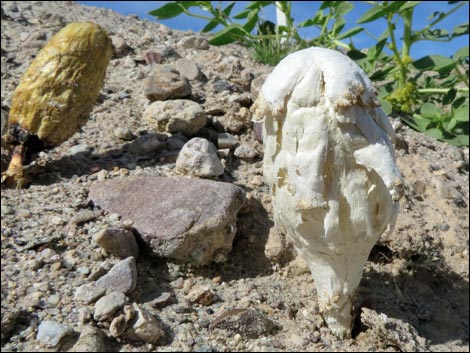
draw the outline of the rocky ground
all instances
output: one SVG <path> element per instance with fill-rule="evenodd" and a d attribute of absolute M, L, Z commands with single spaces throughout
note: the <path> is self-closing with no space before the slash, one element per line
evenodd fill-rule
<path fill-rule="evenodd" d="M 352 339 L 341 341 L 332 336 L 318 312 L 314 282 L 303 260 L 296 256 L 272 227 L 269 190 L 262 180 L 262 145 L 256 140 L 248 112 L 266 75 L 272 69 L 252 61 L 246 49 L 235 45 L 212 47 L 198 34 L 174 31 L 159 24 L 72 2 L 1 2 L 1 84 L 2 130 L 15 86 L 35 55 L 54 33 L 71 21 L 93 21 L 108 29 L 115 47 L 100 97 L 83 129 L 58 147 L 40 153 L 29 169 L 33 183 L 25 190 L 3 189 L 1 195 L 1 351 L 428 351 L 469 351 L 469 255 L 468 250 L 469 148 L 455 148 L 415 132 L 395 121 L 398 164 L 405 178 L 405 193 L 395 231 L 375 246 L 366 265 L 357 300 L 356 317 Z M 136 189 L 129 197 L 115 201 L 114 211 L 105 197 L 113 194 L 111 181 L 129 183 L 135 178 L 149 176 L 167 177 L 200 175 L 238 186 L 244 191 L 247 202 L 238 202 L 238 191 L 216 193 L 222 198 L 211 203 L 214 184 L 168 187 L 158 194 L 152 185 Z M 194 229 L 204 214 L 215 228 L 204 225 L 207 234 L 218 227 L 225 231 L 224 241 L 213 248 L 198 236 L 160 251 L 158 242 L 147 245 L 134 231 L 149 224 L 138 218 L 148 207 L 160 207 L 149 229 L 168 227 L 179 237 L 179 228 Z M 167 199 L 176 199 L 200 213 L 178 213 L 164 207 Z M 9 154 L 2 146 L 2 172 Z M 190 146 L 184 144 L 192 137 L 205 138 Z M 197 267 L 169 257 L 205 265 Z M 238 214 L 231 224 L 220 221 Z M 199 162 L 190 159 L 197 154 Z"/>

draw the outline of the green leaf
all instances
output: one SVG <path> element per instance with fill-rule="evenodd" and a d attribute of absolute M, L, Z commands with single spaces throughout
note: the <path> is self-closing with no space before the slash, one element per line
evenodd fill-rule
<path fill-rule="evenodd" d="M 416 114 L 414 114 L 413 119 L 414 120 L 410 121 L 407 122 L 419 131 L 423 132 L 426 131 L 431 121 L 427 119 Z"/>
<path fill-rule="evenodd" d="M 238 19 L 242 19 L 247 17 L 252 10 L 248 9 L 244 10 L 238 14 L 233 16 L 233 18 Z"/>
<path fill-rule="evenodd" d="M 335 1 L 322 1 L 322 3 L 319 9 L 319 10 L 323 10 L 324 9 L 329 8 L 335 5 Z"/>
<path fill-rule="evenodd" d="M 437 139 L 441 139 L 443 138 L 443 134 L 442 131 L 436 128 L 432 128 L 425 131 L 425 134 L 429 136 Z"/>
<path fill-rule="evenodd" d="M 227 17 L 228 16 L 229 16 L 235 4 L 235 1 L 232 1 L 223 11 Z"/>
<path fill-rule="evenodd" d="M 251 10 L 251 11 L 248 16 L 247 21 L 243 26 L 243 27 L 249 34 L 254 29 L 258 21 L 258 15 L 259 11 L 255 9 L 256 10 Z"/>
<path fill-rule="evenodd" d="M 408 1 L 401 7 L 400 8 L 400 12 L 413 8 L 421 3 L 423 1 Z"/>
<path fill-rule="evenodd" d="M 249 34 L 243 28 L 240 24 L 231 24 L 220 31 L 214 34 L 214 35 L 208 42 L 212 45 L 223 45 L 231 43 Z"/>
<path fill-rule="evenodd" d="M 383 49 L 384 48 L 388 38 L 385 38 L 377 42 L 377 44 L 376 44 L 370 48 L 367 54 L 369 61 L 375 61 L 379 56 L 382 53 Z"/>
<path fill-rule="evenodd" d="M 150 11 L 149 14 L 153 16 L 157 17 L 157 19 L 167 19 L 175 17 L 184 12 L 184 8 L 178 4 L 176 3 L 170 2 L 157 9 Z"/>
<path fill-rule="evenodd" d="M 469 57 L 469 47 L 468 45 L 464 47 L 463 47 L 456 52 L 453 57 L 455 59 L 463 59 Z"/>
<path fill-rule="evenodd" d="M 341 18 L 352 10 L 354 9 L 354 5 L 351 2 L 347 1 L 339 1 L 337 7 L 336 6 L 335 17 L 337 18 Z"/>
<path fill-rule="evenodd" d="M 450 139 L 446 139 L 446 142 L 452 145 L 457 146 L 469 146 L 469 135 L 460 135 Z"/>
<path fill-rule="evenodd" d="M 362 32 L 365 29 L 361 27 L 354 27 L 344 32 L 338 36 L 337 37 L 338 41 L 339 40 L 351 37 L 357 34 L 358 33 Z"/>
<path fill-rule="evenodd" d="M 381 105 L 383 111 L 388 115 L 390 115 L 392 113 L 393 109 L 392 105 L 387 101 L 385 99 L 379 98 L 378 99 Z"/>
<path fill-rule="evenodd" d="M 176 3 L 186 9 L 190 8 L 191 7 L 198 6 L 196 7 L 201 7 L 207 3 L 207 1 L 176 1 Z"/>
<path fill-rule="evenodd" d="M 432 103 L 426 102 L 421 106 L 420 111 L 421 115 L 426 118 L 430 119 L 435 118 L 435 117 L 440 115 L 438 107 Z"/>
<path fill-rule="evenodd" d="M 375 20 L 384 16 L 386 12 L 384 8 L 380 6 L 376 6 L 378 7 L 373 7 L 371 8 L 355 22 L 359 23 L 358 24 L 371 22 Z"/>
<path fill-rule="evenodd" d="M 209 32 L 216 27 L 219 23 L 218 21 L 214 20 L 211 21 L 200 31 L 204 33 Z"/>
<path fill-rule="evenodd" d="M 412 64 L 417 70 L 424 71 L 432 70 L 437 71 L 440 73 L 445 73 L 451 71 L 455 66 L 455 62 L 451 59 L 443 56 L 437 55 L 433 55 L 431 56 L 426 56 L 420 59 L 413 62 Z"/>
<path fill-rule="evenodd" d="M 308 19 L 302 22 L 297 26 L 300 28 L 309 27 L 313 25 L 317 24 L 317 20 L 314 18 L 312 19 Z"/>
<path fill-rule="evenodd" d="M 362 59 L 366 58 L 367 56 L 367 54 L 366 54 L 361 51 L 354 49 L 347 52 L 347 56 L 356 61 Z"/>
<path fill-rule="evenodd" d="M 469 109 L 468 105 L 462 105 L 457 109 L 455 110 L 453 115 L 453 119 L 455 119 L 458 121 L 469 121 Z"/>
<path fill-rule="evenodd" d="M 394 69 L 394 67 L 388 67 L 384 69 L 379 69 L 376 71 L 371 75 L 370 74 L 370 78 L 372 81 L 376 81 L 385 79 L 387 75 L 390 71 Z"/>
<path fill-rule="evenodd" d="M 270 5 L 276 3 L 273 1 L 253 1 L 248 5 L 247 4 L 246 8 L 251 10 L 255 9 L 259 9 L 258 10 L 262 8 Z"/>
<path fill-rule="evenodd" d="M 460 97 L 456 99 L 452 102 L 452 109 L 456 110 L 460 108 L 462 105 L 462 104 L 466 102 L 468 98 L 464 97 Z"/>
<path fill-rule="evenodd" d="M 458 25 L 453 29 L 452 38 L 464 35 L 468 35 L 469 33 L 469 23 L 464 23 L 466 24 L 462 24 Z"/>
<path fill-rule="evenodd" d="M 457 90 L 453 88 L 452 88 L 445 94 L 442 101 L 443 105 L 447 105 L 451 103 L 455 98 L 457 93 Z"/>
<path fill-rule="evenodd" d="M 444 126 L 447 132 L 448 131 L 450 134 L 456 125 L 457 125 L 458 121 L 457 119 L 451 119 L 447 125 L 445 126 Z"/>
<path fill-rule="evenodd" d="M 422 33 L 421 36 L 416 38 L 416 40 L 421 40 L 440 41 L 446 41 L 450 39 L 448 30 L 442 29 L 428 29 L 428 30 Z"/>

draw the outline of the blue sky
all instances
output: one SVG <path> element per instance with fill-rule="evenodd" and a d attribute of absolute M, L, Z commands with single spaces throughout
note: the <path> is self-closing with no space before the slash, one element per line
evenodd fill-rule
<path fill-rule="evenodd" d="M 153 16 L 148 15 L 148 12 L 163 5 L 167 1 L 78 1 L 78 3 L 90 6 L 105 7 L 126 15 L 135 14 L 142 18 L 155 21 Z M 460 48 L 468 44 L 468 36 L 463 36 L 455 39 L 450 43 L 423 41 L 417 43 L 412 46 L 411 55 L 415 60 L 423 56 L 435 54 L 450 56 Z M 436 11 L 447 11 L 451 8 L 446 1 L 424 1 L 416 7 L 413 20 L 413 28 L 421 29 L 428 23 L 427 18 Z M 195 18 L 183 14 L 171 19 L 158 21 L 173 29 L 200 31 L 208 22 Z M 313 17 L 322 2 L 316 1 L 294 1 L 292 7 L 292 15 L 296 24 Z M 468 2 L 462 8 L 438 24 L 437 28 L 445 29 L 451 32 L 456 25 L 469 22 L 469 7 Z M 346 17 L 346 29 L 356 26 L 356 20 L 372 6 L 362 1 L 353 1 L 355 7 Z M 373 35 L 378 36 L 386 29 L 386 21 L 375 21 L 362 25 Z M 376 42 L 363 32 L 353 37 L 355 45 L 359 48 L 367 48 Z M 275 22 L 275 6 L 269 6 L 263 10 L 262 16 L 266 19 Z M 312 27 L 298 31 L 304 38 L 311 38 L 319 33 L 317 29 Z M 249 2 L 238 1 L 233 9 L 232 14 L 240 13 Z M 197 12 L 198 8 L 191 8 L 191 12 Z M 398 29 L 402 28 L 402 24 L 398 23 Z M 224 1 L 224 7 L 230 2 Z"/>

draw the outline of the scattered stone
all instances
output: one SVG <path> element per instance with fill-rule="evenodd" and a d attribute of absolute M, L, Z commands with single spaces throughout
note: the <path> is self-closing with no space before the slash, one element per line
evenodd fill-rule
<path fill-rule="evenodd" d="M 82 302 L 86 304 L 89 304 L 94 302 L 100 298 L 106 293 L 106 289 L 101 287 L 97 287 L 94 283 L 87 283 L 77 288 L 74 296 L 75 300 Z"/>
<path fill-rule="evenodd" d="M 65 325 L 58 323 L 54 321 L 43 321 L 39 326 L 37 335 L 36 339 L 41 342 L 41 344 L 51 347 L 55 347 L 60 341 L 63 337 L 72 333 L 73 329 Z"/>
<path fill-rule="evenodd" d="M 178 70 L 182 77 L 186 77 L 189 81 L 193 81 L 198 80 L 201 76 L 201 71 L 199 67 L 196 63 L 191 60 L 185 58 L 181 58 L 176 61 L 175 65 L 177 70 Z"/>
<path fill-rule="evenodd" d="M 14 329 L 16 325 L 16 321 L 21 312 L 18 309 L 14 308 L 8 308 L 8 309 L 2 306 L 1 311 L 1 339 L 2 343 L 6 340 L 10 338 L 11 334 Z"/>
<path fill-rule="evenodd" d="M 190 262 L 197 265 L 203 265 L 211 261 L 219 254 L 227 254 L 231 249 L 233 238 L 236 232 L 236 216 L 243 203 L 245 193 L 238 187 L 231 184 L 199 179 L 175 178 L 135 177 L 124 179 L 115 179 L 93 185 L 90 191 L 90 197 L 95 204 L 110 212 L 115 212 L 121 215 L 123 219 L 129 219 L 134 221 L 133 225 L 142 237 L 158 255 Z"/>
<path fill-rule="evenodd" d="M 169 65 L 157 65 L 145 82 L 144 85 L 144 94 L 152 102 L 160 100 L 182 98 L 191 95 L 191 88 L 187 79 L 187 78 L 181 76 L 178 70 Z"/>
<path fill-rule="evenodd" d="M 302 347 L 308 344 L 308 341 L 301 336 L 297 334 L 294 333 L 293 335 L 292 333 L 289 339 L 291 343 L 295 346 Z"/>
<path fill-rule="evenodd" d="M 86 144 L 79 144 L 69 148 L 66 153 L 66 155 L 71 156 L 73 156 L 79 154 L 86 155 L 90 153 L 91 148 Z"/>
<path fill-rule="evenodd" d="M 122 258 L 133 257 L 137 259 L 139 254 L 139 248 L 134 235 L 129 229 L 107 228 L 93 235 L 93 241 L 95 242 L 102 248 L 109 253 L 117 257 Z"/>
<path fill-rule="evenodd" d="M 140 305 L 134 302 L 133 306 L 135 315 L 134 319 L 127 323 L 128 328 L 125 334 L 126 337 L 133 340 L 142 341 L 149 343 L 155 343 L 164 335 L 164 331 L 162 330 L 161 326 L 155 317 L 146 310 Z"/>
<path fill-rule="evenodd" d="M 292 257 L 292 246 L 288 242 L 286 238 L 282 235 L 273 227 L 269 230 L 269 235 L 265 247 L 265 252 L 264 250 L 265 255 L 269 260 L 280 263 L 285 261 L 291 257 Z"/>
<path fill-rule="evenodd" d="M 246 161 L 250 161 L 254 159 L 257 155 L 257 153 L 256 149 L 255 149 L 249 145 L 246 144 L 242 144 L 236 148 L 234 152 L 234 155 L 239 158 Z"/>
<path fill-rule="evenodd" d="M 138 155 L 144 155 L 152 153 L 156 154 L 164 150 L 166 145 L 165 142 L 161 141 L 159 137 L 155 134 L 147 134 L 142 136 L 141 136 L 128 145 L 128 150 L 132 153 Z"/>
<path fill-rule="evenodd" d="M 23 43 L 23 46 L 27 48 L 39 48 L 43 47 L 47 40 L 47 33 L 41 30 L 36 30 L 27 35 Z"/>
<path fill-rule="evenodd" d="M 144 60 L 147 65 L 161 64 L 163 62 L 163 58 L 161 54 L 161 53 L 156 52 L 152 51 L 148 51 L 144 53 Z"/>
<path fill-rule="evenodd" d="M 161 132 L 180 133 L 187 136 L 191 136 L 195 134 L 206 124 L 207 120 L 206 114 L 202 108 L 198 103 L 188 100 L 177 99 L 179 100 L 163 101 L 154 102 L 147 107 L 144 112 L 143 117 L 148 121 L 155 124 L 157 130 Z"/>
<path fill-rule="evenodd" d="M 187 296 L 187 298 L 191 303 L 195 303 L 200 304 L 206 306 L 210 305 L 219 298 L 217 296 L 216 294 L 212 292 L 211 288 L 208 286 L 194 286 L 189 292 Z"/>
<path fill-rule="evenodd" d="M 101 330 L 96 327 L 89 325 L 87 325 L 82 327 L 79 339 L 71 349 L 70 352 L 109 352 L 106 342 L 106 338 L 104 334 Z"/>
<path fill-rule="evenodd" d="M 205 50 L 209 48 L 208 40 L 203 37 L 194 35 L 185 38 L 181 40 L 178 44 L 182 47 L 188 49 L 194 49 Z"/>
<path fill-rule="evenodd" d="M 2 217 L 4 215 L 9 215 L 14 214 L 14 209 L 11 207 L 5 205 L 1 205 L 1 213 Z"/>
<path fill-rule="evenodd" d="M 176 162 L 177 169 L 186 174 L 189 175 L 201 177 L 212 177 L 222 175 L 224 172 L 224 167 L 217 155 L 217 151 L 214 145 L 208 140 L 201 138 L 193 138 L 186 143 L 180 152 Z"/>
<path fill-rule="evenodd" d="M 217 138 L 218 148 L 221 149 L 232 148 L 238 145 L 239 141 L 232 135 L 228 133 L 219 133 Z"/>
<path fill-rule="evenodd" d="M 266 79 L 268 75 L 266 74 L 267 75 L 262 75 L 255 78 L 251 81 L 251 89 L 250 91 L 253 96 L 254 97 L 258 97 L 260 89 L 266 80 Z"/>
<path fill-rule="evenodd" d="M 364 307 L 362 307 L 361 320 L 363 324 L 369 327 L 368 334 L 375 336 L 380 341 L 383 346 L 392 346 L 403 352 L 425 352 L 429 351 L 428 345 L 425 338 L 420 336 L 415 328 L 409 324 L 398 319 L 391 318 L 386 315 Z"/>
<path fill-rule="evenodd" d="M 44 248 L 40 253 L 41 258 L 45 261 L 49 261 L 56 253 L 54 250 L 49 248 Z"/>
<path fill-rule="evenodd" d="M 113 57 L 116 58 L 120 58 L 127 55 L 131 49 L 127 44 L 125 40 L 120 36 L 119 35 L 115 35 L 111 37 L 113 49 Z"/>
<path fill-rule="evenodd" d="M 82 210 L 71 219 L 71 223 L 76 225 L 80 225 L 91 221 L 95 219 L 96 217 L 92 210 Z"/>
<path fill-rule="evenodd" d="M 128 128 L 116 127 L 113 131 L 114 134 L 118 139 L 126 141 L 129 141 L 133 139 L 133 135 L 130 129 Z"/>
<path fill-rule="evenodd" d="M 163 307 L 171 303 L 172 299 L 172 297 L 171 293 L 167 292 L 164 292 L 158 297 L 146 303 L 146 304 L 151 306 L 154 307 Z"/>
<path fill-rule="evenodd" d="M 246 338 L 256 338 L 263 335 L 263 336 L 271 334 L 277 327 L 273 321 L 264 314 L 256 310 L 250 309 L 233 309 L 224 312 L 214 320 L 212 321 L 211 326 L 213 328 L 218 328 L 227 330 L 237 335 L 237 333 Z"/>
<path fill-rule="evenodd" d="M 184 136 L 180 134 L 176 134 L 178 135 L 173 135 L 168 138 L 167 143 L 167 148 L 171 151 L 178 150 L 182 149 L 182 148 L 187 141 L 187 138 Z"/>
<path fill-rule="evenodd" d="M 419 180 L 415 180 L 412 185 L 413 185 L 415 191 L 417 195 L 421 195 L 425 194 L 426 189 L 426 185 L 423 181 Z"/>
<path fill-rule="evenodd" d="M 222 158 L 227 159 L 230 155 L 230 149 L 228 148 L 224 148 L 226 149 L 221 149 L 217 150 L 217 154 L 219 158 Z"/>
<path fill-rule="evenodd" d="M 126 294 L 131 292 L 135 289 L 137 281 L 137 275 L 136 262 L 134 257 L 128 257 L 128 258 L 119 262 L 114 266 L 111 269 L 108 273 L 96 281 L 96 286 L 104 288 L 110 291 L 122 292 L 122 293 Z"/>
<path fill-rule="evenodd" d="M 94 310 L 94 319 L 97 321 L 102 321 L 110 319 L 114 313 L 125 305 L 127 298 L 122 292 L 111 292 L 111 293 L 101 298 L 95 303 Z"/>
<path fill-rule="evenodd" d="M 127 322 L 126 318 L 124 314 L 120 314 L 112 320 L 112 321 L 109 328 L 110 334 L 114 337 L 120 337 L 126 330 L 127 326 Z"/>
<path fill-rule="evenodd" d="M 212 85 L 212 90 L 216 93 L 220 93 L 224 91 L 227 91 L 231 93 L 238 91 L 238 89 L 235 85 L 228 81 L 224 80 L 216 80 Z"/>
<path fill-rule="evenodd" d="M 452 186 L 448 184 L 443 180 L 440 178 L 435 178 L 435 177 L 431 179 L 433 183 L 439 196 L 444 199 L 454 199 L 460 197 L 460 193 Z"/>
<path fill-rule="evenodd" d="M 231 133 L 240 133 L 244 129 L 251 127 L 251 116 L 250 112 L 246 107 L 242 107 L 237 103 L 232 106 L 226 114 L 220 117 L 217 117 L 217 122 L 221 124 L 225 130 Z"/>

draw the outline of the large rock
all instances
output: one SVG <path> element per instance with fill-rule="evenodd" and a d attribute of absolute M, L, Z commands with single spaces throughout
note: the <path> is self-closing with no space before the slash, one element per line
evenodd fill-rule
<path fill-rule="evenodd" d="M 198 265 L 206 264 L 211 261 L 223 261 L 231 250 L 232 242 L 236 232 L 236 216 L 244 201 L 244 192 L 238 187 L 231 184 L 199 179 L 144 177 L 136 177 L 125 179 L 115 179 L 91 186 L 90 197 L 95 204 L 110 212 L 117 213 L 124 219 L 133 220 L 133 225 L 143 238 L 159 256 L 172 258 Z"/>
<path fill-rule="evenodd" d="M 203 138 L 196 137 L 188 141 L 182 148 L 176 161 L 176 168 L 183 173 L 187 175 L 202 177 L 213 177 L 221 175 L 224 173 L 224 168 L 217 154 L 217 150 L 211 142 Z"/>
<path fill-rule="evenodd" d="M 153 101 L 180 98 L 188 96 L 191 94 L 191 87 L 186 77 L 181 76 L 178 70 L 169 65 L 158 65 L 148 77 L 144 84 L 144 95 L 151 101 Z"/>
<path fill-rule="evenodd" d="M 160 101 L 154 102 L 145 109 L 143 116 L 146 120 L 156 125 L 157 130 L 161 132 L 181 133 L 187 136 L 192 136 L 207 123 L 207 115 L 198 103 L 188 100 L 178 99 L 180 100 Z"/>

